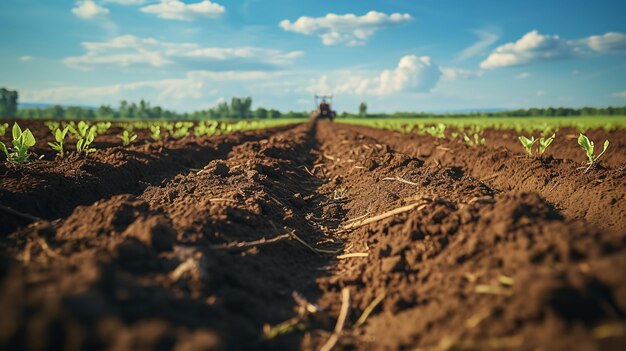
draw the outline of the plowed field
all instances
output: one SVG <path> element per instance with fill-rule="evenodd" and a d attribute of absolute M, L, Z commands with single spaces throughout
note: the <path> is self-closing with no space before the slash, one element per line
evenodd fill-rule
<path fill-rule="evenodd" d="M 497 349 L 552 350 L 623 350 L 626 340 L 626 132 L 591 132 L 589 136 L 599 144 L 607 137 L 612 143 L 603 163 L 587 172 L 581 169 L 583 153 L 565 130 L 560 132 L 548 157 L 533 160 L 523 155 L 512 133 L 487 131 L 487 145 L 474 148 L 453 141 L 321 121 L 316 124 L 303 124 L 211 138 L 186 139 L 122 147 L 104 144 L 90 157 L 38 162 L 22 167 L 0 165 L 0 204 L 16 211 L 0 210 L 0 350 L 207 350 L 211 349 L 290 350 L 342 349 L 347 350 L 474 350 Z"/>

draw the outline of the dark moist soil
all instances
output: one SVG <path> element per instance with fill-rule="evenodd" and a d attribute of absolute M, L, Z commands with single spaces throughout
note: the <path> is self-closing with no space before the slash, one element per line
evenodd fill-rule
<path fill-rule="evenodd" d="M 477 350 L 496 349 L 553 350 L 622 350 L 626 340 L 626 228 L 624 196 L 626 192 L 624 157 L 614 155 L 586 174 L 567 145 L 577 152 L 575 141 L 556 139 L 553 153 L 541 160 L 527 159 L 514 144 L 487 130 L 488 145 L 472 149 L 458 142 L 320 121 L 317 125 L 308 124 L 225 136 L 102 149 L 85 159 L 36 162 L 24 168 L 0 165 L 0 204 L 40 218 L 37 222 L 0 210 L 0 349 L 15 350 L 297 350 L 317 350 L 328 345 L 342 306 L 342 289 L 349 292 L 348 314 L 334 349 L 355 350 Z M 612 146 L 626 142 L 623 130 L 608 133 Z M 381 219 L 373 220 L 395 209 L 400 210 Z M 372 311 L 363 322 L 363 311 Z"/>

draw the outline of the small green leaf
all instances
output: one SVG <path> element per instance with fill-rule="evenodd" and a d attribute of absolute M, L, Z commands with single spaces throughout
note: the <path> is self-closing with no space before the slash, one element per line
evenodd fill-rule
<path fill-rule="evenodd" d="M 8 154 L 8 150 L 5 144 L 4 143 L 0 141 L 0 150 L 4 152 L 7 157 L 9 156 Z"/>
<path fill-rule="evenodd" d="M 22 133 L 21 129 L 17 123 L 16 121 L 12 129 L 12 136 L 14 140 L 15 140 L 19 139 Z"/>
<path fill-rule="evenodd" d="M 591 145 L 589 140 L 587 136 L 586 136 L 581 133 L 578 138 L 578 143 L 583 149 L 588 150 L 591 148 Z"/>
<path fill-rule="evenodd" d="M 23 133 L 24 143 L 25 146 L 27 147 L 31 147 L 35 145 L 36 141 L 32 133 L 29 129 L 25 129 Z"/>

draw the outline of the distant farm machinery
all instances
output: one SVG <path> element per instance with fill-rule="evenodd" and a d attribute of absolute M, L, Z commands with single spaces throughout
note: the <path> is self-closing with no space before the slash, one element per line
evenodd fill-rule
<path fill-rule="evenodd" d="M 316 93 L 314 102 L 315 104 L 315 110 L 311 111 L 310 115 L 310 119 L 313 120 L 323 119 L 334 120 L 336 115 L 336 111 L 332 110 L 332 105 L 333 95 L 317 95 Z"/>

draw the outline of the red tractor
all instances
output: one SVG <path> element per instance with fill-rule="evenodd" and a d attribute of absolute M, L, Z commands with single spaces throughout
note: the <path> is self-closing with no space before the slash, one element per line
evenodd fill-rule
<path fill-rule="evenodd" d="M 332 103 L 333 95 L 319 95 L 315 94 L 315 109 L 310 114 L 310 120 L 325 119 L 334 120 L 335 116 L 336 116 L 336 112 L 332 110 Z"/>

